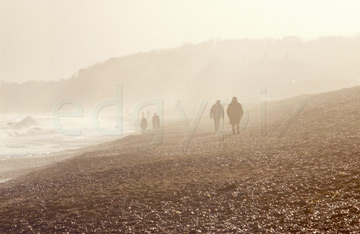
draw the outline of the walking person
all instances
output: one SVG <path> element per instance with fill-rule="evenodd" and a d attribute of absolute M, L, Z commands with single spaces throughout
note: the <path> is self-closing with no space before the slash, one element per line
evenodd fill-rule
<path fill-rule="evenodd" d="M 154 115 L 152 119 L 153 130 L 154 129 L 159 129 L 160 127 L 160 119 L 159 117 L 155 112 Z"/>
<path fill-rule="evenodd" d="M 220 120 L 224 118 L 224 109 L 219 100 L 217 100 L 215 104 L 211 107 L 210 114 L 210 119 L 214 119 L 215 132 L 217 132 L 219 128 L 219 126 Z"/>
<path fill-rule="evenodd" d="M 151 113 L 150 110 L 147 110 L 146 115 L 146 119 L 150 122 Z"/>
<path fill-rule="evenodd" d="M 227 109 L 227 114 L 230 120 L 230 124 L 232 125 L 232 133 L 235 134 L 235 127 L 236 129 L 236 133 L 240 133 L 240 129 L 239 125 L 241 120 L 243 116 L 243 110 L 242 105 L 238 102 L 236 97 L 233 97 L 233 98 Z"/>
<path fill-rule="evenodd" d="M 148 125 L 147 121 L 145 117 L 142 117 L 141 123 L 140 124 L 142 131 L 142 133 L 145 133 Z"/>

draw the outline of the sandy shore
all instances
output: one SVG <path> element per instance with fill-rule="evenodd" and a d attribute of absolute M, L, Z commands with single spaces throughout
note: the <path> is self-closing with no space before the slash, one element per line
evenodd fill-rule
<path fill-rule="evenodd" d="M 2 184 L 0 215 L 2 221 L 0 227 L 3 232 L 26 232 L 115 232 L 132 233 L 139 232 L 164 233 L 231 232 L 257 232 L 265 230 L 276 233 L 321 230 L 354 230 L 360 227 L 357 221 L 360 217 L 360 202 L 357 198 L 360 187 L 358 167 L 357 148 L 348 148 L 358 140 L 348 138 L 346 146 L 335 138 L 327 137 L 327 141 L 317 142 L 296 137 L 280 138 L 251 138 L 246 135 L 225 136 L 223 140 L 211 133 L 200 133 L 195 136 L 188 150 L 183 151 L 181 142 L 185 135 L 169 132 L 164 135 L 163 143 L 154 148 L 147 146 L 154 140 L 154 135 L 133 136 L 105 145 L 101 150 L 85 152 L 81 155 L 52 164 L 9 182 Z M 337 144 L 347 147 L 339 151 Z"/>
<path fill-rule="evenodd" d="M 50 155 L 41 155 L 28 157 L 24 157 L 6 158 L 0 159 L 0 183 L 2 183 L 26 174 L 32 171 L 40 168 L 44 166 L 52 164 L 63 160 L 69 158 L 73 157 L 77 154 L 75 152 L 67 151 L 69 152 L 54 153 Z"/>
<path fill-rule="evenodd" d="M 67 150 L 56 152 L 51 153 L 34 155 L 30 156 L 13 157 L 5 158 L 0 158 L 0 183 L 2 183 L 18 177 L 22 175 L 25 175 L 32 171 L 43 168 L 44 166 L 51 165 L 58 162 L 62 161 L 66 159 L 72 158 L 85 153 L 86 152 L 90 152 L 102 149 L 103 146 L 108 144 L 107 143 L 99 144 L 77 149 Z"/>
<path fill-rule="evenodd" d="M 332 107 L 318 108 L 321 99 L 314 99 L 305 110 L 285 132 L 279 134 L 280 123 L 270 123 L 267 136 L 260 136 L 257 127 L 249 127 L 242 134 L 218 136 L 211 132 L 212 126 L 203 126 L 198 129 L 187 149 L 184 143 L 185 133 L 181 127 L 167 127 L 162 138 L 158 138 L 153 134 L 130 136 L 98 146 L 77 155 L 36 169 L 13 180 L 0 184 L 0 233 L 51 233 L 55 232 L 86 233 L 258 233 L 320 232 L 339 233 L 356 233 L 360 228 L 360 165 L 359 152 L 360 132 L 353 126 L 358 126 L 360 116 L 349 105 L 358 105 L 356 99 L 348 105 L 330 103 Z"/>

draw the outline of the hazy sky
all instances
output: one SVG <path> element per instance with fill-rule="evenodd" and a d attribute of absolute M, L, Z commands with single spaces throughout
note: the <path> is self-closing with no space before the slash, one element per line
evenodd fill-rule
<path fill-rule="evenodd" d="M 335 0 L 253 0 L 249 1 L 233 0 L 113 0 L 0 0 L 0 80 L 22 82 L 28 80 L 39 79 L 46 80 L 68 78 L 79 69 L 109 58 L 148 50 L 178 46 L 187 42 L 199 42 L 211 39 L 225 39 L 273 37 L 278 38 L 291 35 L 309 39 L 313 39 L 320 36 L 337 35 L 353 36 L 359 35 L 360 29 L 360 1 L 356 0 L 339 1 Z"/>

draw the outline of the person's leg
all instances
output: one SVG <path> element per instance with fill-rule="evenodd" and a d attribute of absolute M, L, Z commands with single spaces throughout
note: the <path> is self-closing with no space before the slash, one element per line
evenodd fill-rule
<path fill-rule="evenodd" d="M 219 120 L 215 120 L 215 131 L 217 132 L 219 128 Z"/>
<path fill-rule="evenodd" d="M 236 124 L 237 132 L 238 133 L 240 133 L 239 123 Z"/>
<path fill-rule="evenodd" d="M 235 124 L 232 124 L 232 133 L 235 134 Z"/>

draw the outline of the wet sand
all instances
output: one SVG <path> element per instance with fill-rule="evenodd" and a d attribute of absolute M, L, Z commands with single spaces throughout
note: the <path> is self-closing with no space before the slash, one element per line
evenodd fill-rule
<path fill-rule="evenodd" d="M 99 144 L 77 149 L 68 150 L 57 152 L 43 154 L 39 154 L 30 156 L 22 156 L 16 157 L 0 158 L 0 183 L 3 183 L 12 179 L 14 179 L 20 176 L 25 175 L 32 171 L 43 168 L 44 166 L 51 165 L 58 162 L 71 158 L 75 157 L 84 153 L 99 150 L 108 143 L 102 143 L 104 144 Z"/>

